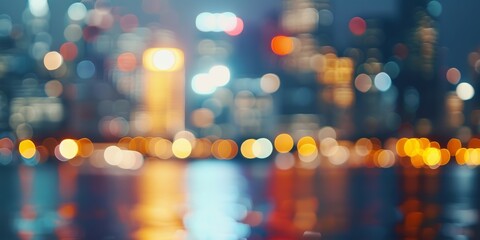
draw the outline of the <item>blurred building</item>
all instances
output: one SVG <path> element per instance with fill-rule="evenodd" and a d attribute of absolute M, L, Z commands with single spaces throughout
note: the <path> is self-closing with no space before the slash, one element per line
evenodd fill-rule
<path fill-rule="evenodd" d="M 65 113 L 62 100 L 58 98 L 59 82 L 55 80 L 57 72 L 47 73 L 44 65 L 52 63 L 50 57 L 44 57 L 50 50 L 52 42 L 52 37 L 49 33 L 49 14 L 48 7 L 41 4 L 24 9 L 24 25 L 18 25 L 13 23 L 8 15 L 0 15 L 0 42 L 0 59 L 1 65 L 0 76 L 1 82 L 0 127 L 1 131 L 12 137 L 17 137 L 21 139 L 44 136 L 57 130 L 62 126 Z"/>
<path fill-rule="evenodd" d="M 445 119 L 442 115 L 444 103 L 443 103 L 445 95 L 444 82 L 440 81 L 438 59 L 439 55 L 438 48 L 438 44 L 437 17 L 439 17 L 438 7 L 429 2 L 438 3 L 437 1 L 402 1 L 400 7 L 402 23 L 399 30 L 402 34 L 402 42 L 398 43 L 393 49 L 395 56 L 401 60 L 402 65 L 397 84 L 399 91 L 398 112 L 401 114 L 403 121 L 412 125 L 418 135 L 431 135 L 433 129 L 439 130 L 442 129 L 441 124 Z"/>
<path fill-rule="evenodd" d="M 136 122 L 137 126 L 143 125 L 144 131 L 138 131 L 140 128 L 136 127 L 139 134 L 143 135 L 172 137 L 178 132 L 185 129 L 185 79 L 184 58 L 183 53 L 180 49 L 174 48 L 151 48 L 144 51 L 143 58 L 144 72 L 142 98 L 139 108 L 144 109 L 143 113 L 146 119 L 136 120 L 141 122 Z"/>

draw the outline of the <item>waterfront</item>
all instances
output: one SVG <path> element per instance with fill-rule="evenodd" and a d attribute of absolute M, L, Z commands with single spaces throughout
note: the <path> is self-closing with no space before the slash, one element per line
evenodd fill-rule
<path fill-rule="evenodd" d="M 34 167 L 24 166 L 1 167 L 1 196 L 0 201 L 2 220 L 0 235 L 5 239 L 300 239 L 305 231 L 321 232 L 323 239 L 475 239 L 479 238 L 478 208 L 478 169 L 453 164 L 436 170 L 395 167 L 385 169 L 340 167 L 310 169 L 294 167 L 287 169 L 280 169 L 269 159 L 251 162 L 211 160 L 187 160 L 150 160 L 139 170 L 131 171 L 114 168 L 97 168 L 90 166 L 74 167 L 67 164 L 45 164 Z"/>

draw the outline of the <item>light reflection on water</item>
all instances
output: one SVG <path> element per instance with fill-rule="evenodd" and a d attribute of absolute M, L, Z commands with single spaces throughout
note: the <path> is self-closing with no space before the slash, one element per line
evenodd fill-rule
<path fill-rule="evenodd" d="M 266 160 L 246 163 L 214 160 L 186 161 L 172 160 L 167 161 L 149 160 L 141 170 L 127 171 L 116 169 L 101 169 L 63 165 L 41 165 L 34 168 L 25 166 L 0 168 L 0 235 L 0 239 L 147 239 L 301 239 L 305 231 L 321 232 L 325 239 L 478 239 L 478 169 L 459 166 L 449 166 L 440 170 L 415 170 L 399 167 L 387 169 L 363 168 L 328 168 L 306 169 L 299 168 L 277 169 L 274 162 Z"/>
<path fill-rule="evenodd" d="M 133 212 L 133 217 L 138 225 L 138 229 L 133 234 L 134 239 L 142 240 L 155 239 L 182 239 L 185 234 L 182 218 L 185 211 L 185 188 L 184 184 L 185 166 L 182 162 L 166 162 L 153 161 L 147 163 L 138 176 L 137 188 L 138 200 Z"/>
<path fill-rule="evenodd" d="M 443 216 L 443 221 L 444 223 L 441 229 L 441 236 L 445 238 L 458 240 L 469 239 L 479 239 L 479 203 L 478 180 L 478 169 L 464 167 L 462 168 L 453 168 L 446 174 L 447 176 L 445 183 L 445 190 L 443 198 L 445 199 L 445 210 Z"/>
<path fill-rule="evenodd" d="M 247 183 L 238 166 L 229 162 L 213 162 L 202 161 L 191 163 L 187 168 L 187 180 L 188 212 L 184 219 L 189 239 L 208 240 L 227 240 L 244 239 L 250 235 L 250 228 L 248 225 L 240 222 L 247 216 L 248 211 L 251 207 L 251 201 L 247 194 Z"/>

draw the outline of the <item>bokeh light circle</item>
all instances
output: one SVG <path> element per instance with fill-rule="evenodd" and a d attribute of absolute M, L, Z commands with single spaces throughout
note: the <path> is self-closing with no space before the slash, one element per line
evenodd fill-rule
<path fill-rule="evenodd" d="M 271 44 L 271 48 L 274 53 L 281 56 L 286 55 L 287 55 L 293 52 L 294 48 L 294 42 L 292 38 L 287 36 L 276 36 L 272 39 Z"/>
<path fill-rule="evenodd" d="M 262 159 L 269 157 L 272 153 L 273 149 L 272 143 L 267 139 L 265 138 L 256 139 L 252 146 L 252 151 L 255 156 L 256 157 Z"/>
<path fill-rule="evenodd" d="M 72 4 L 71 4 L 67 11 L 67 14 L 70 19 L 74 21 L 79 21 L 84 20 L 87 14 L 87 10 L 86 6 L 82 3 L 81 2 L 77 2 Z"/>
<path fill-rule="evenodd" d="M 268 73 L 268 74 L 263 75 L 260 80 L 260 86 L 263 92 L 267 93 L 271 93 L 269 94 L 276 92 L 280 87 L 280 79 L 277 75 L 272 73 Z"/>
<path fill-rule="evenodd" d="M 462 83 L 461 83 L 457 86 L 456 91 L 458 97 L 463 100 L 469 100 L 473 98 L 475 94 L 475 91 L 472 85 L 468 83 L 464 82 Z"/>
<path fill-rule="evenodd" d="M 96 71 L 95 65 L 91 61 L 87 60 L 83 60 L 77 64 L 77 74 L 80 78 L 85 79 L 86 79 L 90 78 L 94 76 Z"/>
<path fill-rule="evenodd" d="M 381 72 L 377 74 L 374 79 L 374 84 L 377 89 L 383 92 L 389 90 L 392 84 L 392 82 L 390 76 L 384 72 Z"/>
<path fill-rule="evenodd" d="M 363 18 L 359 17 L 355 17 L 351 19 L 349 23 L 349 28 L 352 33 L 357 36 L 363 35 L 365 33 L 367 26 L 366 22 Z"/>
<path fill-rule="evenodd" d="M 52 71 L 58 69 L 63 63 L 63 58 L 61 54 L 55 51 L 51 51 L 53 52 L 49 52 L 44 56 L 44 60 L 43 60 L 45 68 L 48 70 Z"/>
<path fill-rule="evenodd" d="M 63 157 L 67 159 L 71 159 L 75 157 L 78 153 L 79 149 L 78 145 L 75 140 L 71 139 L 64 139 L 59 145 L 59 149 L 60 153 Z"/>

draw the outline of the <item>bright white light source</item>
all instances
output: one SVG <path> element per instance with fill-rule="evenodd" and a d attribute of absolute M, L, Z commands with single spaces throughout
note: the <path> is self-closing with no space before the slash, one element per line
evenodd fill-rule
<path fill-rule="evenodd" d="M 29 9 L 33 16 L 38 17 L 42 17 L 46 16 L 49 12 L 49 8 L 47 0 L 30 0 L 28 1 L 29 5 Z"/>
<path fill-rule="evenodd" d="M 122 153 L 121 160 L 117 165 L 119 168 L 132 170 L 136 170 L 140 168 L 143 164 L 143 158 L 142 154 L 136 151 L 126 150 L 122 150 Z"/>
<path fill-rule="evenodd" d="M 391 86 L 391 79 L 389 75 L 384 72 L 381 72 L 377 74 L 374 79 L 374 84 L 377 89 L 383 92 L 387 91 Z"/>
<path fill-rule="evenodd" d="M 104 151 L 104 158 L 107 163 L 113 166 L 115 166 L 119 164 L 122 160 L 122 151 L 119 147 L 115 146 L 108 146 Z"/>
<path fill-rule="evenodd" d="M 470 100 L 475 95 L 475 91 L 473 87 L 469 83 L 463 82 L 458 85 L 456 89 L 456 92 L 459 98 L 463 100 Z"/>
<path fill-rule="evenodd" d="M 196 16 L 196 26 L 199 31 L 206 32 L 228 32 L 236 29 L 237 25 L 237 19 L 236 15 L 230 12 L 216 13 L 203 12 Z"/>
<path fill-rule="evenodd" d="M 212 79 L 211 79 L 209 74 L 208 74 L 203 73 L 195 75 L 192 79 L 192 88 L 196 94 L 211 94 L 216 91 L 217 86 Z"/>
<path fill-rule="evenodd" d="M 63 63 L 63 58 L 61 54 L 55 51 L 53 51 L 45 54 L 43 61 L 44 61 L 44 65 L 46 69 L 52 71 L 58 69 Z"/>
<path fill-rule="evenodd" d="M 70 5 L 70 7 L 68 9 L 68 16 L 71 20 L 75 21 L 79 21 L 83 20 L 86 16 L 87 12 L 87 9 L 83 3 L 77 2 Z"/>
<path fill-rule="evenodd" d="M 65 139 L 60 143 L 59 147 L 59 151 L 62 156 L 67 160 L 72 159 L 78 154 L 78 149 L 79 151 L 78 144 L 72 139 Z"/>
<path fill-rule="evenodd" d="M 214 84 L 218 87 L 225 86 L 230 80 L 230 71 L 228 67 L 221 65 L 216 65 L 211 68 L 208 73 Z"/>
<path fill-rule="evenodd" d="M 272 73 L 268 73 L 268 74 L 263 75 L 260 80 L 260 86 L 263 92 L 268 93 L 272 93 L 276 92 L 279 88 L 280 86 L 280 80 L 278 76 Z"/>
<path fill-rule="evenodd" d="M 199 31 L 206 32 L 211 31 L 211 29 L 213 29 L 215 24 L 215 20 L 214 15 L 208 12 L 203 12 L 196 16 L 196 26 Z"/>
<path fill-rule="evenodd" d="M 183 66 L 184 58 L 183 51 L 179 49 L 175 48 L 149 48 L 144 51 L 142 58 L 144 67 L 149 71 L 157 72 L 162 71 L 170 72 L 180 70 Z"/>
<path fill-rule="evenodd" d="M 217 20 L 220 30 L 226 32 L 231 31 L 235 29 L 237 24 L 237 19 L 236 15 L 230 12 L 227 12 L 219 14 Z"/>
<path fill-rule="evenodd" d="M 271 154 L 273 150 L 273 146 L 271 142 L 267 139 L 265 138 L 256 139 L 252 146 L 252 151 L 255 156 L 255 157 L 263 159 L 264 158 L 266 158 L 271 155 Z"/>
<path fill-rule="evenodd" d="M 166 49 L 163 49 L 159 50 L 153 54 L 153 65 L 159 70 L 168 70 L 173 69 L 176 63 L 176 59 L 175 54 L 173 51 Z"/>

